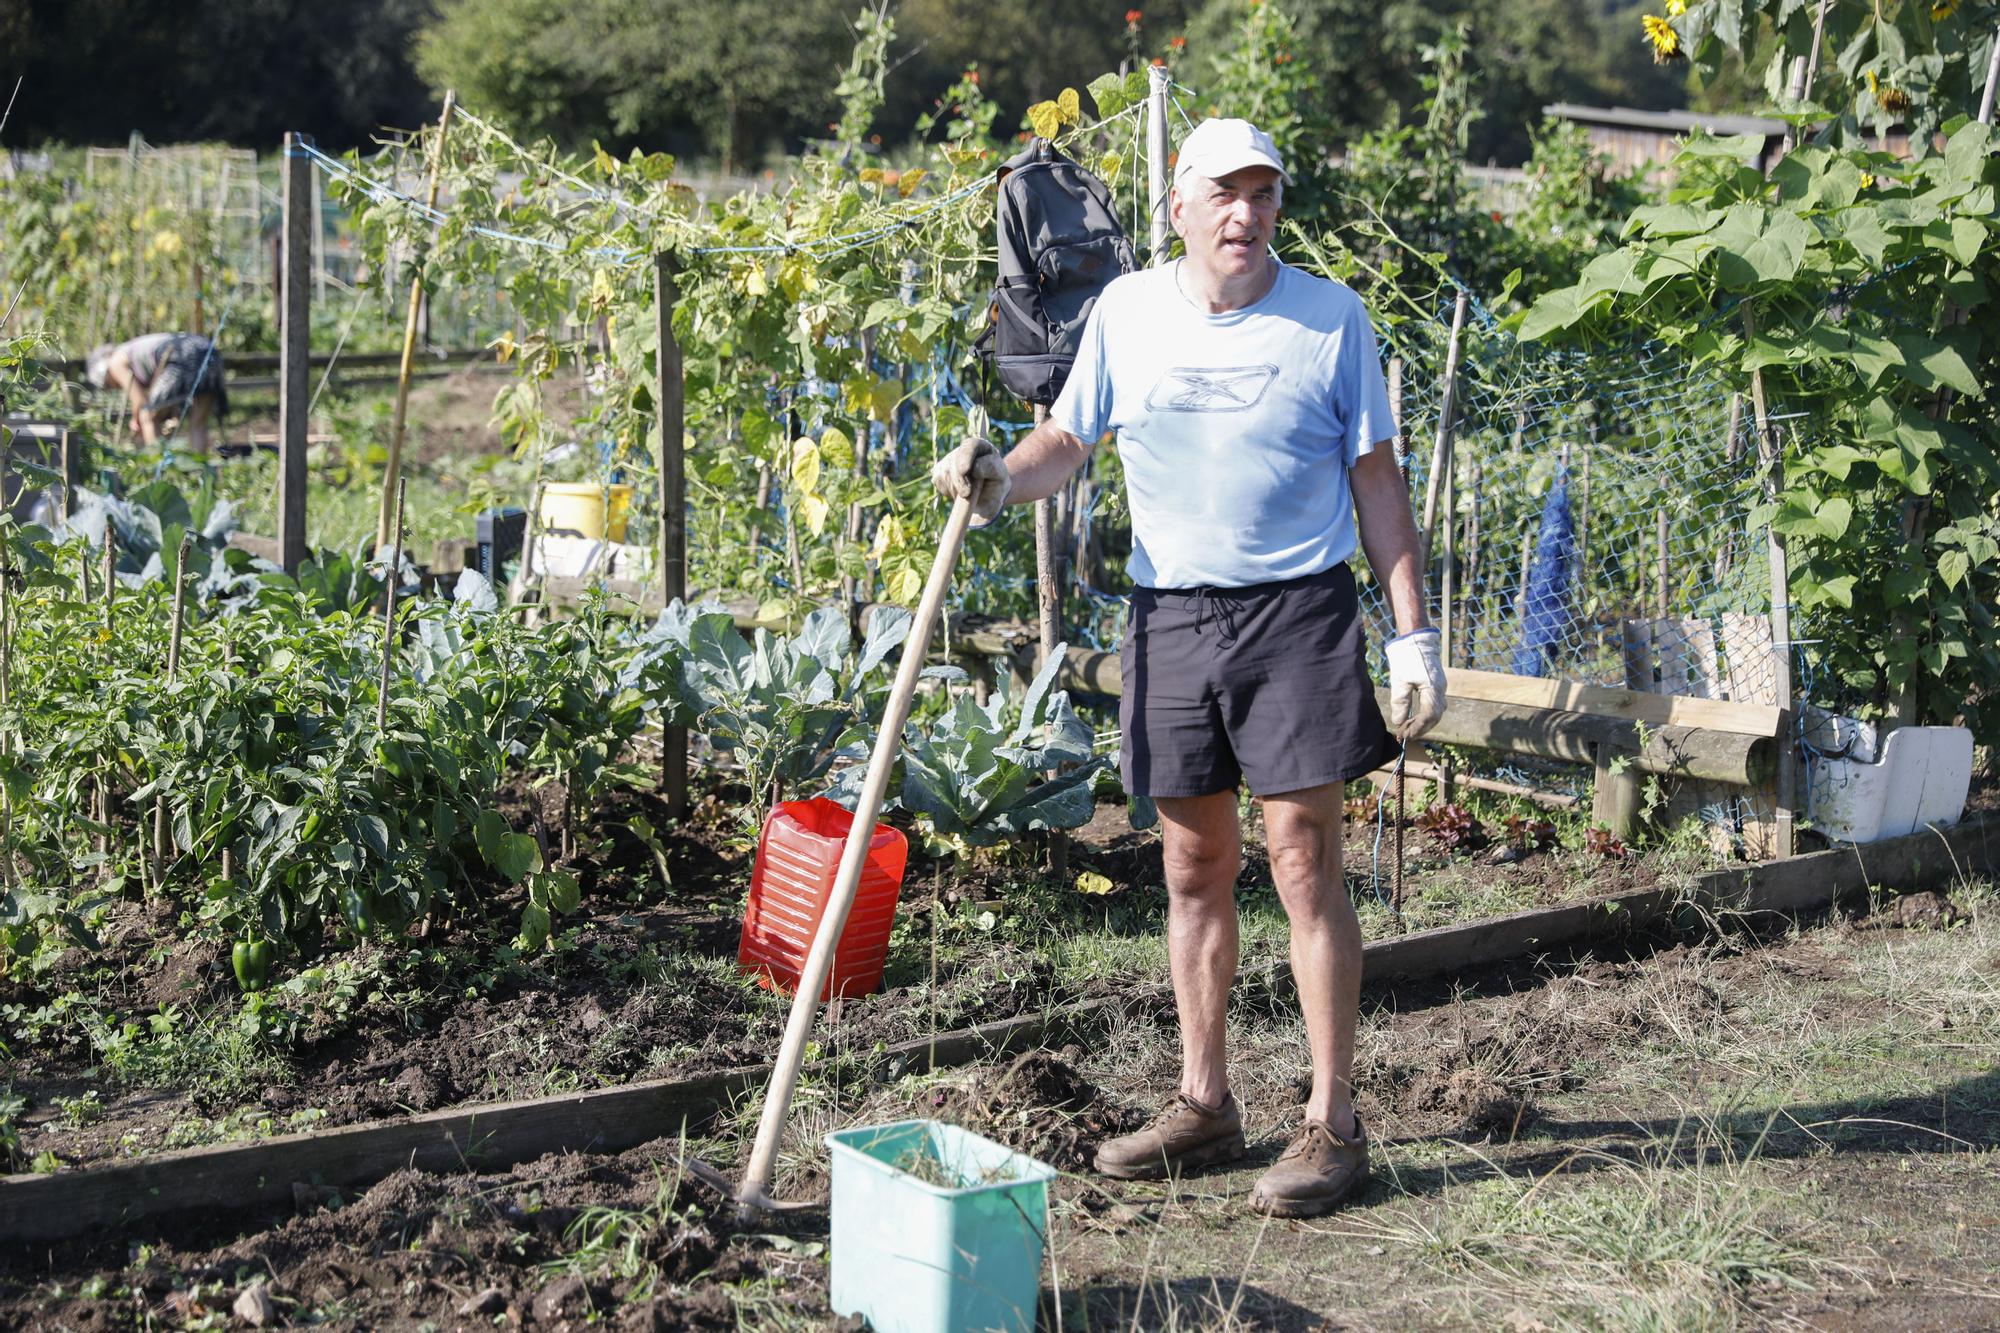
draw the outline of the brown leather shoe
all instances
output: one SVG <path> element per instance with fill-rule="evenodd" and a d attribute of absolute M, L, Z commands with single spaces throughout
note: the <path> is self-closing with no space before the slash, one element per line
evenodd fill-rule
<path fill-rule="evenodd" d="M 1254 1210 L 1280 1217 L 1312 1217 L 1328 1212 L 1368 1175 L 1366 1134 L 1357 1115 L 1353 1139 L 1338 1136 L 1325 1122 L 1310 1119 L 1253 1189 L 1249 1204 Z"/>
<path fill-rule="evenodd" d="M 1209 1108 L 1180 1093 L 1140 1131 L 1102 1143 L 1095 1156 L 1095 1169 L 1101 1174 L 1122 1179 L 1159 1179 L 1183 1170 L 1235 1160 L 1247 1152 L 1238 1105 L 1229 1093 L 1219 1108 Z"/>

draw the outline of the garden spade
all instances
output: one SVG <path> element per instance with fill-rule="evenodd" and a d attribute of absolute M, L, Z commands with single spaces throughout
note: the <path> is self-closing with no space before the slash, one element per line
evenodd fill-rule
<path fill-rule="evenodd" d="M 943 530 L 888 699 L 828 901 L 802 971 L 765 1098 L 755 1141 L 736 1196 L 739 1214 L 747 1218 L 802 1205 L 784 1205 L 768 1196 L 776 1159 L 804 1053 L 836 949 L 854 899 L 930 641 L 972 513 L 968 500 L 955 499 Z"/>

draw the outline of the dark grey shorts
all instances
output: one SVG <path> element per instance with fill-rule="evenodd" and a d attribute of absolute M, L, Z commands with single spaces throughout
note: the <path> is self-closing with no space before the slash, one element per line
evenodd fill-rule
<path fill-rule="evenodd" d="M 1366 673 L 1364 635 L 1352 573 L 1344 563 L 1315 576 L 1242 588 L 1133 591 L 1121 662 L 1122 775 L 1128 791 L 1155 797 L 1194 796 L 1233 790 L 1246 778 L 1254 795 L 1271 795 L 1357 778 L 1390 761 L 1396 753 Z"/>

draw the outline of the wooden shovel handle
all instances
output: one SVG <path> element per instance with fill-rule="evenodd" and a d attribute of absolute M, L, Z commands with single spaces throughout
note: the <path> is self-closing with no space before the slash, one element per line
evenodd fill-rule
<path fill-rule="evenodd" d="M 971 517 L 969 501 L 956 499 L 945 525 L 902 655 L 871 756 L 831 893 L 804 966 L 762 1108 L 758 1132 L 736 1199 L 745 1210 L 769 1210 L 774 1206 L 768 1194 L 777 1154 L 807 1042 L 815 1020 L 820 996 L 854 898 L 930 642 Z"/>

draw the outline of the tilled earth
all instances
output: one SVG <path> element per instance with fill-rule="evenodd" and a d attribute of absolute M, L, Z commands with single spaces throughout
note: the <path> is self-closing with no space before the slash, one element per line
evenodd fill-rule
<path fill-rule="evenodd" d="M 1145 1003 L 1092 1047 L 1037 1050 L 927 1076 L 834 1089 L 840 1125 L 926 1115 L 968 1126 L 1061 1168 L 1052 1198 L 1061 1289 L 1043 1293 L 1071 1321 L 1157 1327 L 1326 1327 L 1387 1327 L 1489 1326 L 1465 1292 L 1422 1267 L 1421 1252 L 1366 1242 L 1381 1210 L 1480 1198 L 1481 1182 L 1517 1171 L 1556 1178 L 1654 1152 L 1678 1111 L 1658 1099 L 1684 1063 L 1689 1087 L 1730 1079 L 1750 1053 L 1683 1060 L 1674 1051 L 1715 1051 L 1715 1036 L 1770 1021 L 1764 1006 L 1784 996 L 1788 1021 L 1839 1035 L 1872 1016 L 1853 1002 L 1857 950 L 1943 937 L 1960 909 L 1944 899 L 1790 937 L 1647 946 L 1539 960 L 1367 996 L 1357 1071 L 1361 1113 L 1381 1151 L 1374 1181 L 1339 1218 L 1270 1228 L 1245 1209 L 1242 1197 L 1294 1124 L 1302 1086 L 1266 1073 L 1298 1031 L 1279 1022 L 1280 1000 L 1254 991 L 1238 998 L 1238 1077 L 1253 1148 L 1247 1163 L 1166 1186 L 1099 1181 L 1087 1173 L 1097 1143 L 1134 1127 L 1172 1088 L 1171 1012 L 1165 1003 Z M 556 1154 L 501 1172 L 448 1175 L 403 1171 L 351 1197 L 299 1186 L 290 1209 L 186 1219 L 0 1258 L 0 1326 L 63 1328 L 218 1325 L 231 1320 L 342 1327 L 827 1327 L 823 1213 L 752 1233 L 732 1232 L 722 1200 L 680 1169 L 676 1144 L 659 1143 L 617 1155 Z M 1943 1115 L 1958 1144 L 2000 1145 L 2000 1099 L 1961 1096 L 1948 1107 L 1921 1096 L 1843 1103 L 1847 1153 L 1818 1167 L 1827 1138 L 1761 1141 L 1776 1170 L 1812 1172 L 1817 1209 L 1893 1207 L 1861 1164 L 1866 1153 L 1896 1152 L 1918 1162 Z M 1863 1328 L 1869 1310 L 1930 1327 L 1974 1327 L 1994 1308 L 1965 1293 L 2000 1257 L 1961 1250 L 1937 1259 L 1937 1293 L 1918 1299 L 1907 1272 L 1851 1294 L 1753 1288 L 1726 1300 L 1724 1325 L 1765 1321 Z M 795 1125 L 788 1197 L 824 1196 L 816 1122 Z M 2000 1200 L 1939 1180 L 1928 1195 L 1932 1212 L 1970 1218 Z M 741 1122 L 698 1149 L 723 1162 L 741 1146 Z M 1935 1239 L 1919 1228 L 1896 1233 L 1917 1258 Z M 1998 953 L 1969 960 L 1973 979 L 2000 973 Z"/>

